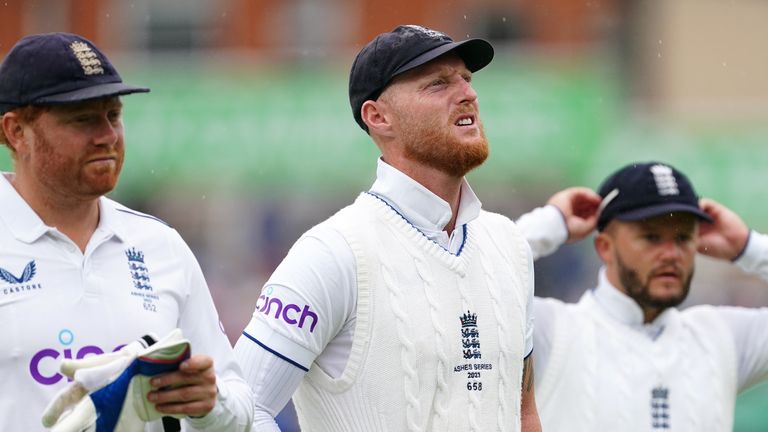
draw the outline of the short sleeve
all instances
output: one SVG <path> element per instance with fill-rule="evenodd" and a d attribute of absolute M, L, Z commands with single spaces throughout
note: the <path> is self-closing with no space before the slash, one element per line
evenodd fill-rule
<path fill-rule="evenodd" d="M 355 257 L 342 235 L 326 225 L 319 225 L 308 232 L 298 240 L 264 286 L 257 301 L 253 317 L 243 334 L 257 344 L 301 368 L 308 370 L 312 363 L 343 330 L 349 328 L 355 312 L 356 296 Z"/>

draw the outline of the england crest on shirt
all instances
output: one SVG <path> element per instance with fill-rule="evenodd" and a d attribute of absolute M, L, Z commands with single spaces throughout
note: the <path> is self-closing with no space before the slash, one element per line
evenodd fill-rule
<path fill-rule="evenodd" d="M 477 314 L 468 312 L 460 317 L 462 339 L 463 355 L 464 359 L 478 359 L 482 358 L 480 350 L 479 332 L 477 326 Z"/>
<path fill-rule="evenodd" d="M 150 278 L 149 270 L 145 262 L 145 256 L 143 251 L 133 247 L 125 250 L 125 254 L 127 258 L 127 262 L 134 289 L 130 293 L 131 295 L 142 299 L 142 305 L 143 309 L 149 312 L 158 312 L 157 300 L 160 298 L 154 291 Z"/>
<path fill-rule="evenodd" d="M 670 429 L 669 400 L 669 388 L 659 385 L 652 389 L 651 394 L 651 410 L 652 426 L 653 430 L 666 430 Z"/>
<path fill-rule="evenodd" d="M 144 253 L 141 251 L 134 248 L 130 248 L 125 251 L 128 260 L 128 264 L 134 287 L 139 290 L 145 290 L 152 291 L 152 287 L 150 281 L 148 269 L 144 261 Z"/>
<path fill-rule="evenodd" d="M 453 372 L 462 374 L 466 373 L 466 389 L 469 391 L 483 391 L 483 372 L 487 371 L 491 371 L 493 367 L 492 363 L 481 363 L 482 355 L 480 349 L 480 333 L 478 327 L 478 315 L 469 311 L 459 317 L 460 323 L 461 351 L 464 363 L 453 366 Z"/>

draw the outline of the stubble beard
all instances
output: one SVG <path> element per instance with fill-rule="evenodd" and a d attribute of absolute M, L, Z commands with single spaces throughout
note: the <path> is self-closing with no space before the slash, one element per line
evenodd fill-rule
<path fill-rule="evenodd" d="M 438 170 L 455 177 L 462 177 L 485 161 L 489 154 L 489 148 L 482 123 L 476 115 L 476 120 L 479 133 L 473 140 L 462 139 L 451 133 L 451 129 L 442 124 L 435 119 L 430 119 L 426 121 L 420 121 L 406 113 L 400 118 L 402 125 L 402 137 L 405 144 L 404 153 L 407 158 Z"/>
<path fill-rule="evenodd" d="M 102 196 L 112 191 L 116 186 L 122 166 L 123 158 L 121 154 L 115 162 L 115 168 L 101 168 L 94 172 L 87 172 L 83 167 L 83 161 L 78 158 L 69 160 L 58 154 L 54 148 L 57 144 L 48 138 L 44 131 L 36 130 L 38 152 L 43 155 L 43 159 L 35 169 L 43 184 L 53 191 L 60 191 L 68 195 L 90 199 Z"/>
<path fill-rule="evenodd" d="M 631 268 L 625 264 L 618 254 L 615 254 L 615 259 L 617 264 L 620 282 L 626 291 L 627 295 L 631 298 L 643 309 L 650 308 L 662 311 L 672 307 L 677 307 L 686 299 L 689 292 L 694 271 L 692 268 L 690 273 L 682 283 L 680 291 L 677 295 L 662 298 L 654 296 L 651 292 L 648 280 L 645 284 L 641 281 L 637 271 Z"/>

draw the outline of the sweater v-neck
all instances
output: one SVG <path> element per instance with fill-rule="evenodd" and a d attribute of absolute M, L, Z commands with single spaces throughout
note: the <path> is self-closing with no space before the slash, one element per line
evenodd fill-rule
<path fill-rule="evenodd" d="M 376 173 L 377 177 L 369 192 L 382 199 L 410 224 L 416 228 L 429 238 L 456 255 L 464 242 L 464 232 L 462 225 L 469 223 L 480 215 L 482 204 L 465 179 L 462 178 L 460 200 L 455 216 L 455 228 L 450 235 L 444 229 L 454 215 L 450 204 L 415 180 L 396 168 L 379 159 Z"/>
<path fill-rule="evenodd" d="M 466 261 L 472 248 L 472 240 L 468 224 L 466 223 L 456 228 L 463 230 L 463 241 L 456 255 L 430 238 L 407 220 L 404 216 L 382 198 L 371 192 L 366 192 L 361 195 L 360 199 L 372 205 L 379 215 L 388 221 L 408 239 L 413 242 L 416 246 L 440 261 L 447 267 L 463 275 L 466 274 Z"/>

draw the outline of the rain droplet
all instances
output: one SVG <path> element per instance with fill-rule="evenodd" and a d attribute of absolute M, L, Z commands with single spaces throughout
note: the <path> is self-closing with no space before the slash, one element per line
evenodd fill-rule
<path fill-rule="evenodd" d="M 726 67 L 727 66 L 727 62 L 722 62 L 722 66 Z"/>
<path fill-rule="evenodd" d="M 467 20 L 467 16 L 465 15 L 463 15 L 464 20 Z"/>
<path fill-rule="evenodd" d="M 660 58 L 662 57 L 662 55 L 659 51 L 659 53 L 657 53 L 657 57 Z"/>
<path fill-rule="evenodd" d="M 507 21 L 506 17 L 502 17 L 502 22 L 506 22 Z"/>
<path fill-rule="evenodd" d="M 659 40 L 658 43 L 660 45 L 663 43 L 662 40 Z"/>

